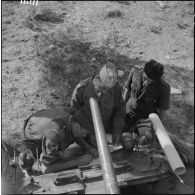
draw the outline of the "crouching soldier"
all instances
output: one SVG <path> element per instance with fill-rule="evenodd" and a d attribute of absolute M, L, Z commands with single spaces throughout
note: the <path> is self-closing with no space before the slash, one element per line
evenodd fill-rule
<path fill-rule="evenodd" d="M 163 65 L 159 63 L 154 60 L 151 60 L 145 64 L 144 67 L 136 66 L 133 67 L 130 72 L 127 80 L 125 86 L 126 88 L 124 93 L 124 97 L 126 104 L 126 122 L 125 131 L 133 131 L 137 132 L 140 136 L 140 142 L 145 144 L 151 141 L 152 137 L 151 124 L 148 118 L 150 113 L 157 113 L 162 121 L 164 120 L 166 113 L 169 108 L 170 100 L 170 85 L 162 78 L 163 72 L 164 74 L 164 69 Z"/>
<path fill-rule="evenodd" d="M 122 94 L 122 90 L 121 86 L 118 81 L 118 77 L 121 76 L 120 71 L 116 68 L 114 64 L 109 62 L 103 66 L 97 74 L 85 79 L 78 84 L 74 90 L 71 101 L 71 107 L 73 111 L 74 115 L 73 117 L 85 128 L 92 133 L 95 134 L 93 123 L 90 106 L 89 100 L 91 97 L 95 98 L 98 102 L 99 108 L 106 134 L 112 134 L 112 143 L 115 145 L 120 145 L 120 140 L 124 125 L 125 113 L 125 103 Z"/>
<path fill-rule="evenodd" d="M 35 161 L 39 159 L 41 163 L 42 172 L 45 173 L 62 171 L 63 170 L 77 166 L 82 165 L 88 164 L 92 160 L 92 156 L 97 157 L 97 150 L 90 142 L 90 140 L 94 140 L 93 136 L 86 130 L 79 125 L 76 120 L 73 120 L 68 108 L 51 108 L 53 109 L 42 110 L 38 111 L 30 116 L 25 122 L 22 131 L 22 140 L 19 149 L 20 152 L 19 157 L 19 166 L 24 169 L 29 173 L 32 171 L 32 167 Z M 88 154 L 83 152 L 87 151 Z M 79 145 L 75 144 L 79 142 Z"/>

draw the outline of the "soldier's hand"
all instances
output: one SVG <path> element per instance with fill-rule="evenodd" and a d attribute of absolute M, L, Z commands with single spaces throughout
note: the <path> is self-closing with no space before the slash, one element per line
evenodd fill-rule
<path fill-rule="evenodd" d="M 92 146 L 97 146 L 96 138 L 95 135 L 91 134 L 87 135 L 89 136 L 89 140 Z"/>
<path fill-rule="evenodd" d="M 112 137 L 112 144 L 116 146 L 119 146 L 120 144 L 121 134 L 115 133 L 117 134 L 113 134 Z"/>
<path fill-rule="evenodd" d="M 17 169 L 17 164 L 14 160 L 10 160 L 9 163 L 10 166 L 15 169 L 16 167 Z"/>
<path fill-rule="evenodd" d="M 91 147 L 87 150 L 89 151 L 87 152 L 95 158 L 99 157 L 98 156 L 98 150 L 94 148 Z"/>
<path fill-rule="evenodd" d="M 18 160 L 19 167 L 22 169 L 31 169 L 34 163 L 34 159 L 32 155 L 21 152 L 19 155 Z"/>

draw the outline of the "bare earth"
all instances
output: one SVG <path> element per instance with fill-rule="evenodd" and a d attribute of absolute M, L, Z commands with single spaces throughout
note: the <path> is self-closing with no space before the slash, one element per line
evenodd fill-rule
<path fill-rule="evenodd" d="M 143 2 L 145 1 L 120 2 L 114 1 L 110 2 L 106 1 L 85 2 L 77 1 L 73 2 L 69 1 L 43 2 L 39 2 L 39 6 L 27 5 L 22 5 L 18 2 L 2 2 L 2 138 L 7 141 L 13 141 L 17 139 L 24 120 L 32 113 L 40 109 L 50 107 L 68 105 L 70 101 L 70 97 L 75 86 L 78 81 L 90 75 L 92 70 L 96 70 L 105 62 L 109 60 L 114 62 L 121 70 L 125 71 L 125 75 L 121 82 L 125 81 L 132 66 L 136 64 L 143 64 L 144 61 L 154 59 L 164 64 L 165 68 L 165 79 L 169 82 L 172 87 L 182 90 L 182 95 L 171 95 L 171 107 L 167 118 L 166 129 L 183 139 L 189 140 L 194 143 L 193 137 L 190 137 L 190 131 L 194 130 L 194 1 L 165 1 L 165 7 L 161 8 L 157 2 L 153 1 Z M 59 29 L 68 34 L 68 28 L 73 29 L 73 33 L 77 41 L 67 46 L 66 50 L 62 51 L 55 42 L 49 45 L 45 44 L 43 36 L 51 32 L 55 32 Z M 49 9 L 60 17 L 60 21 L 42 21 L 37 23 L 30 19 L 34 13 L 42 13 L 42 9 Z M 58 58 L 53 58 L 51 50 L 53 46 Z M 60 44 L 66 45 L 66 41 Z"/>

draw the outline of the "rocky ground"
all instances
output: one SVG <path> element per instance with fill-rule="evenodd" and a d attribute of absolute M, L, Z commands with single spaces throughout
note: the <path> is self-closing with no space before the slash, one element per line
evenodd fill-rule
<path fill-rule="evenodd" d="M 100 1 L 83 1 L 62 1 L 48 2 L 40 1 L 38 6 L 29 5 L 23 5 L 18 2 L 4 1 L 2 3 L 2 138 L 7 141 L 14 141 L 18 136 L 24 120 L 32 113 L 40 109 L 50 107 L 68 105 L 70 101 L 71 94 L 78 81 L 88 76 L 99 69 L 103 63 L 110 61 L 114 62 L 119 68 L 125 71 L 125 75 L 121 82 L 122 84 L 126 79 L 130 69 L 133 65 L 138 64 L 142 65 L 147 60 L 154 59 L 164 64 L 165 68 L 165 78 L 173 88 L 181 89 L 182 94 L 171 94 L 171 106 L 165 127 L 171 132 L 183 139 L 190 139 L 194 142 L 188 135 L 194 130 L 194 1 L 165 1 L 164 7 L 161 7 L 159 3 L 154 1 L 150 1 L 146 2 L 142 1 Z"/>

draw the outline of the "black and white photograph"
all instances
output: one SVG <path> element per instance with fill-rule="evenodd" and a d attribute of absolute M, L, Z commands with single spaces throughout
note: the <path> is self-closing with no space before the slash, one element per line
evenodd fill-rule
<path fill-rule="evenodd" d="M 194 194 L 194 16 L 194 1 L 59 1 L 19 0 L 17 1 L 1 1 L 1 132 L 1 194 L 129 194 Z"/>

